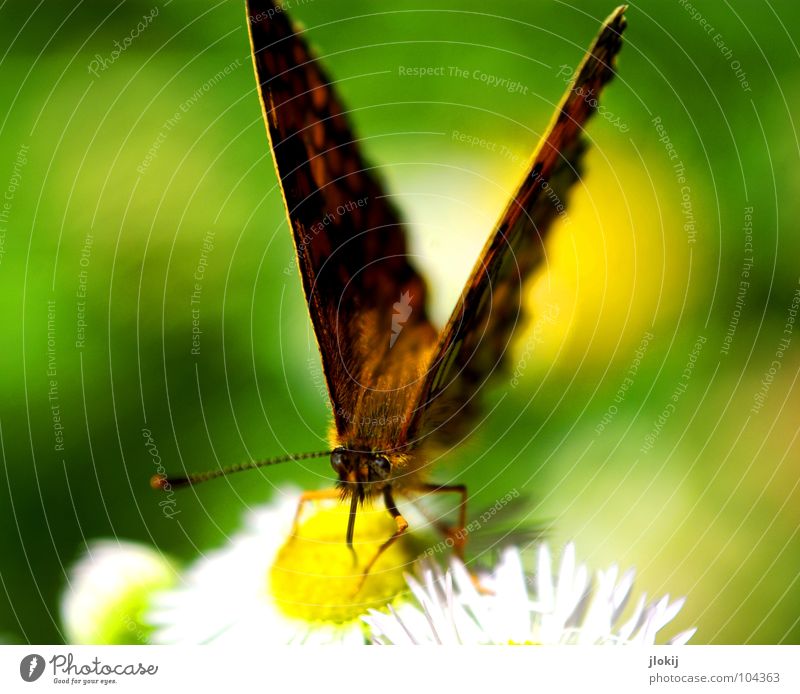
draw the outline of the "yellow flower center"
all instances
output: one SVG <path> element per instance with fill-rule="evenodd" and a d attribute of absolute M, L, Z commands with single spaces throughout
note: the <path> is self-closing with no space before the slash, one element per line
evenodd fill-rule
<path fill-rule="evenodd" d="M 288 616 L 310 622 L 325 622 L 339 624 L 357 619 L 370 608 L 381 608 L 408 590 L 403 573 L 410 570 L 417 553 L 412 540 L 408 535 L 403 536 L 382 553 L 365 578 L 364 569 L 395 530 L 395 522 L 383 508 L 359 508 L 353 544 L 355 557 L 345 543 L 349 504 L 336 504 L 319 507 L 299 527 L 296 534 L 289 537 L 278 553 L 270 571 L 270 591 L 280 610 Z"/>

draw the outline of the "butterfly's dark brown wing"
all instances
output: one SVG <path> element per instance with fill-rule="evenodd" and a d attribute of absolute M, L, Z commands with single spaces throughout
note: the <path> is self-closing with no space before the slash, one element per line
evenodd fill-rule
<path fill-rule="evenodd" d="M 423 359 L 435 342 L 436 334 L 427 319 L 424 282 L 408 260 L 406 240 L 399 218 L 361 156 L 357 142 L 327 75 L 310 53 L 301 35 L 293 30 L 282 8 L 269 1 L 248 0 L 247 10 L 253 57 L 268 134 L 292 229 L 302 280 L 340 435 L 351 428 L 362 397 L 384 388 L 403 389 L 404 384 L 389 376 L 398 374 L 397 362 Z M 419 378 L 421 367 L 407 370 L 409 383 Z"/>
<path fill-rule="evenodd" d="M 433 354 L 421 394 L 409 417 L 404 439 L 411 445 L 426 441 L 450 445 L 456 442 L 473 423 L 477 393 L 494 371 L 503 364 L 513 330 L 521 317 L 522 284 L 526 276 L 543 261 L 543 241 L 554 220 L 564 212 L 567 192 L 579 177 L 580 159 L 585 146 L 582 136 L 584 124 L 596 109 L 600 91 L 614 74 L 614 59 L 621 45 L 621 33 L 625 28 L 624 5 L 609 16 L 580 65 L 532 159 L 531 166 L 487 243 Z"/>

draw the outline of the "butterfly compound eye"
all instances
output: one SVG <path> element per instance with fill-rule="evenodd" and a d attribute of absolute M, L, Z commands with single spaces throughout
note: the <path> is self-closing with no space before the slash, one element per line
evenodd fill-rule
<path fill-rule="evenodd" d="M 387 477 L 391 471 L 391 463 L 386 457 L 382 456 L 377 456 L 375 459 L 375 464 L 379 471 Z"/>
<path fill-rule="evenodd" d="M 338 448 L 333 450 L 330 460 L 332 468 L 335 472 L 340 473 L 342 467 L 344 463 L 344 453 L 343 449 Z"/>

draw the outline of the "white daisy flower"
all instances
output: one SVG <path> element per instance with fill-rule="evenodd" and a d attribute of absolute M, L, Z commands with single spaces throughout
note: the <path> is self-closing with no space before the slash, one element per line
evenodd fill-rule
<path fill-rule="evenodd" d="M 155 596 L 147 619 L 154 625 L 153 643 L 258 643 L 262 644 L 321 643 L 364 644 L 366 627 L 360 619 L 369 608 L 379 608 L 409 593 L 403 574 L 417 556 L 412 538 L 402 538 L 385 552 L 362 584 L 362 568 L 395 527 L 391 517 L 381 508 L 364 508 L 358 513 L 354 543 L 358 558 L 357 566 L 343 539 L 349 506 L 334 500 L 305 506 L 296 537 L 291 533 L 298 500 L 297 492 L 279 491 L 281 501 L 250 513 L 244 530 L 232 536 L 225 547 L 206 554 L 186 571 L 178 587 Z"/>
<path fill-rule="evenodd" d="M 143 617 L 150 595 L 157 590 L 167 588 L 175 582 L 176 572 L 172 563 L 156 550 L 136 543 L 112 540 L 99 540 L 88 544 L 86 553 L 73 567 L 68 585 L 61 602 L 61 615 L 67 644 L 134 644 L 147 642 L 150 630 Z"/>
<path fill-rule="evenodd" d="M 532 596 L 518 549 L 508 548 L 492 572 L 477 579 L 480 590 L 462 563 L 454 559 L 446 573 L 431 563 L 422 570 L 422 583 L 411 577 L 406 578 L 419 605 L 407 604 L 389 608 L 389 614 L 373 610 L 363 620 L 370 626 L 372 642 L 380 644 L 655 644 L 656 634 L 675 617 L 684 604 L 683 598 L 670 602 L 669 595 L 648 604 L 645 594 L 641 596 L 624 623 L 619 623 L 630 598 L 634 575 L 631 569 L 620 578 L 617 566 L 598 572 L 593 586 L 586 566 L 576 565 L 574 545 L 568 544 L 563 553 L 557 577 L 553 575 L 551 555 L 547 545 L 540 544 Z M 697 630 L 692 629 L 673 637 L 668 643 L 685 644 Z"/>

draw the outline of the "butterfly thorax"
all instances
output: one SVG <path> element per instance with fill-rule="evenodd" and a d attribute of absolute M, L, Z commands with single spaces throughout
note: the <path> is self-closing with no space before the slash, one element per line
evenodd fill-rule
<path fill-rule="evenodd" d="M 395 345 L 396 350 L 362 365 L 361 380 L 352 384 L 355 401 L 351 411 L 339 406 L 336 412 L 336 424 L 343 427 L 343 431 L 334 430 L 332 438 L 334 449 L 331 458 L 332 466 L 339 476 L 339 485 L 343 498 L 355 493 L 363 500 L 379 494 L 388 486 L 400 492 L 411 481 L 421 459 L 417 445 L 407 443 L 407 430 L 411 412 L 418 398 L 424 370 L 423 366 L 432 337 L 427 335 L 424 343 L 416 339 L 420 331 L 409 331 Z M 378 344 L 372 344 L 371 354 L 380 354 Z"/>

